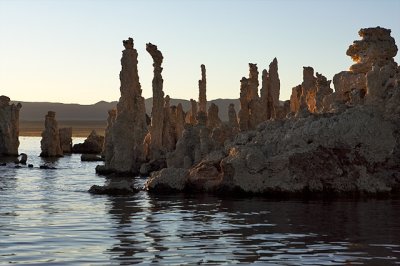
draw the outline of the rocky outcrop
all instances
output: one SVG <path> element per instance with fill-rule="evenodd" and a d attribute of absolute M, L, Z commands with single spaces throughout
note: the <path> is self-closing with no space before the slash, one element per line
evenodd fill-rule
<path fill-rule="evenodd" d="M 60 128 L 59 131 L 60 145 L 61 149 L 64 154 L 68 153 L 72 153 L 72 127 L 68 127 L 70 128 Z"/>
<path fill-rule="evenodd" d="M 63 156 L 63 153 L 60 144 L 60 140 L 59 133 L 58 124 L 55 118 L 56 113 L 52 111 L 48 111 L 48 113 L 45 117 L 45 128 L 41 135 L 42 135 L 41 144 L 41 152 L 40 156 L 43 157 L 58 157 Z"/>
<path fill-rule="evenodd" d="M 10 98 L 6 96 L 2 95 L 0 98 L 0 156 L 18 156 L 18 152 L 19 142 L 18 138 L 19 136 L 19 112 L 22 106 L 19 102 L 16 106 L 15 104 L 10 104 Z"/>
<path fill-rule="evenodd" d="M 162 155 L 163 141 L 164 113 L 164 102 L 163 81 L 162 74 L 161 76 L 162 69 L 161 65 L 163 60 L 163 54 L 158 50 L 157 46 L 150 43 L 146 44 L 146 49 L 153 59 L 154 75 L 152 82 L 153 96 L 153 103 L 151 117 L 151 124 L 149 132 L 150 135 L 149 140 L 150 140 L 149 149 L 150 154 L 147 155 L 148 158 L 158 158 Z"/>
<path fill-rule="evenodd" d="M 232 142 L 225 142 L 223 149 L 211 151 L 187 169 L 176 169 L 177 167 L 154 173 L 148 181 L 146 187 L 154 191 L 167 188 L 178 190 L 193 189 L 199 191 L 239 191 L 268 195 L 280 193 L 299 194 L 340 194 L 400 193 L 400 128 L 400 67 L 390 58 L 384 58 L 384 66 L 375 65 L 365 75 L 365 98 L 362 102 L 350 93 L 350 101 L 345 104 L 344 108 L 337 108 L 339 100 L 332 102 L 333 109 L 325 109 L 326 98 L 339 97 L 339 91 L 331 94 L 329 81 L 321 74 L 314 75 L 313 69 L 309 67 L 304 68 L 302 85 L 293 89 L 291 107 L 298 115 L 279 120 L 269 120 L 260 124 L 253 130 L 241 131 Z M 242 79 L 241 101 L 248 103 L 248 79 Z M 350 79 L 359 74 L 351 72 Z M 351 88 L 345 87 L 343 91 L 351 91 Z M 351 84 L 347 79 L 342 84 Z M 375 54 L 385 54 L 381 50 Z M 368 36 L 372 41 L 375 37 Z M 382 62 L 375 58 L 375 62 Z"/>
<path fill-rule="evenodd" d="M 105 137 L 97 134 L 96 130 L 92 130 L 88 137 L 84 140 L 84 143 L 80 143 L 73 145 L 72 151 L 73 153 L 92 154 L 99 154 L 102 152 L 104 144 Z"/>
<path fill-rule="evenodd" d="M 374 28 L 364 28 L 359 31 L 359 36 L 363 39 L 354 41 L 352 45 L 350 45 L 346 53 L 349 56 L 353 59 L 356 63 L 350 67 L 350 71 L 356 74 L 361 73 L 365 74 L 371 70 L 374 65 L 381 67 L 390 64 L 394 64 L 394 57 L 396 56 L 398 49 L 395 43 L 394 38 L 390 36 L 391 30 L 379 27 Z"/>
<path fill-rule="evenodd" d="M 204 114 L 207 110 L 206 109 L 207 102 L 206 91 L 206 70 L 205 65 L 202 64 L 201 67 L 201 80 L 199 80 L 199 112 L 204 112 Z"/>
<path fill-rule="evenodd" d="M 111 143 L 106 143 L 105 162 L 105 171 L 122 172 L 138 173 L 141 165 L 144 160 L 143 145 L 144 138 L 147 133 L 147 129 L 145 107 L 144 99 L 141 95 L 142 92 L 138 74 L 137 66 L 138 62 L 137 57 L 138 55 L 133 43 L 133 39 L 131 38 L 123 42 L 125 49 L 122 53 L 121 63 L 122 67 L 120 74 L 121 87 L 120 88 L 121 96 L 117 105 L 115 121 L 113 122 L 107 142 L 111 141 Z"/>
<path fill-rule="evenodd" d="M 334 99 L 333 97 L 327 101 L 327 97 L 331 97 L 333 91 L 330 87 L 331 81 L 328 81 L 325 76 L 317 72 L 315 78 L 314 73 L 314 69 L 311 67 L 303 67 L 303 80 L 302 84 L 292 88 L 292 92 L 289 104 L 289 109 L 291 113 L 296 113 L 297 116 L 302 116 L 307 115 L 311 113 L 319 113 L 327 111 L 332 103 Z"/>

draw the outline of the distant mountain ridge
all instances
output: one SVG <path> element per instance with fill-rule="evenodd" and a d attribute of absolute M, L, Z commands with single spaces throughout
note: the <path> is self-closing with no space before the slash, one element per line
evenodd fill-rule
<path fill-rule="evenodd" d="M 70 104 L 47 102 L 21 102 L 22 106 L 20 113 L 20 121 L 42 121 L 49 110 L 56 112 L 56 119 L 60 121 L 74 120 L 83 121 L 103 121 L 107 120 L 108 110 L 115 108 L 118 102 L 107 102 L 103 101 L 90 105 Z M 228 107 L 230 103 L 234 103 L 236 111 L 238 112 L 240 108 L 240 104 L 239 99 L 216 99 L 208 102 L 207 106 L 214 102 L 219 108 L 219 115 L 222 121 L 228 121 Z M 181 99 L 170 99 L 170 105 L 178 105 L 178 102 L 182 104 L 184 110 L 187 111 L 190 109 L 190 101 Z M 146 111 L 150 116 L 152 107 L 152 98 L 145 99 Z M 11 101 L 14 103 L 18 103 L 20 101 Z"/>

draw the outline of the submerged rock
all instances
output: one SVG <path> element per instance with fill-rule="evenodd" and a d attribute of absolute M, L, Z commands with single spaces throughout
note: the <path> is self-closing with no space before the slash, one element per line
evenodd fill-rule
<path fill-rule="evenodd" d="M 81 161 L 104 161 L 104 157 L 103 159 L 101 156 L 94 154 L 82 154 L 81 157 Z"/>
<path fill-rule="evenodd" d="M 72 149 L 73 153 L 94 154 L 99 154 L 102 152 L 104 143 L 104 136 L 98 135 L 96 131 L 92 130 L 89 136 L 85 139 L 84 143 L 75 144 Z"/>
<path fill-rule="evenodd" d="M 133 179 L 124 179 L 114 178 L 106 181 L 105 185 L 101 186 L 97 185 L 94 185 L 87 191 L 92 194 L 107 195 L 127 195 L 135 193 L 139 191 L 134 187 L 132 180 Z"/>

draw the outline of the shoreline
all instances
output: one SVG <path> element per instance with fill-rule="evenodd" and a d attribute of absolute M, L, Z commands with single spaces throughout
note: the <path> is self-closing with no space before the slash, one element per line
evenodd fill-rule
<path fill-rule="evenodd" d="M 106 124 L 106 121 L 88 120 L 62 120 L 58 122 L 58 128 L 72 127 L 72 137 L 88 137 L 92 130 L 94 130 L 100 135 L 104 136 Z M 19 136 L 24 137 L 41 137 L 42 132 L 44 129 L 44 121 L 20 121 L 19 126 Z"/>

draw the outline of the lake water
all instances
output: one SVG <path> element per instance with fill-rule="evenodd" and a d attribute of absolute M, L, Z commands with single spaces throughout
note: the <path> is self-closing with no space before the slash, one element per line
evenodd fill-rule
<path fill-rule="evenodd" d="M 138 263 L 156 265 L 215 265 L 226 264 L 301 265 L 400 265 L 400 200 L 389 199 L 318 201 L 275 200 L 259 198 L 221 198 L 208 195 L 153 195 L 143 191 L 132 196 L 118 197 L 92 195 L 86 192 L 92 184 L 104 184 L 104 178 L 96 175 L 94 169 L 97 162 L 81 162 L 79 155 L 66 156 L 53 162 L 46 161 L 39 157 L 40 149 L 40 138 L 30 137 L 21 137 L 20 151 L 28 154 L 28 163 L 34 164 L 35 168 L 29 169 L 25 167 L 17 169 L 11 163 L 6 166 L 0 166 L 0 265 L 129 265 Z M 58 169 L 52 170 L 42 170 L 37 167 L 44 163 L 51 163 Z M 144 179 L 136 179 L 136 186 L 143 187 Z M 74 139 L 75 144 L 84 139 Z"/>

